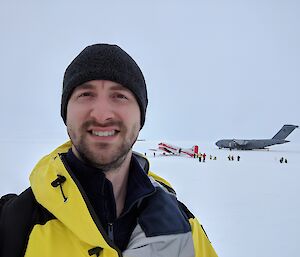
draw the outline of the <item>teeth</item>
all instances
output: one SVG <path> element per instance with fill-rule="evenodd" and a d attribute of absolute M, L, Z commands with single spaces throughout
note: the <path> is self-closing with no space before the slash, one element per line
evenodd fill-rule
<path fill-rule="evenodd" d="M 92 134 L 94 135 L 104 137 L 109 136 L 113 136 L 115 134 L 115 130 L 109 131 L 94 131 L 93 129 Z"/>

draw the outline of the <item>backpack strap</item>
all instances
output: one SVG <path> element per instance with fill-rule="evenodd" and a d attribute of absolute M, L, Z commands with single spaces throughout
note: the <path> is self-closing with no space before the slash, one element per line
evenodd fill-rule
<path fill-rule="evenodd" d="M 0 256 L 10 256 L 15 257 L 20 256 L 24 256 L 29 236 L 30 231 L 33 225 L 33 217 L 35 202 L 36 202 L 33 193 L 30 187 L 23 192 L 19 196 L 15 194 L 9 194 L 1 197 L 0 204 Z"/>
<path fill-rule="evenodd" d="M 3 196 L 0 198 L 0 216 L 1 218 L 1 213 L 4 206 L 10 199 L 12 199 L 18 195 L 15 194 L 7 194 Z"/>

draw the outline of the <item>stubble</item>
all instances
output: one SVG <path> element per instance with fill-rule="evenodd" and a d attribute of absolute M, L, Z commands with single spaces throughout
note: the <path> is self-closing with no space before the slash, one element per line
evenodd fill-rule
<path fill-rule="evenodd" d="M 87 121 L 80 127 L 80 132 L 76 134 L 71 127 L 68 127 L 68 133 L 74 147 L 79 155 L 80 159 L 89 165 L 100 169 L 104 172 L 106 172 L 118 169 L 122 164 L 131 150 L 138 137 L 139 124 L 134 124 L 129 130 L 122 122 L 118 121 L 107 123 L 104 126 L 114 126 L 115 125 L 120 128 L 119 137 L 121 137 L 119 143 L 115 145 L 109 143 L 103 142 L 89 142 L 86 137 L 88 136 L 86 131 L 88 127 L 92 125 L 97 126 L 103 126 L 93 121 Z"/>

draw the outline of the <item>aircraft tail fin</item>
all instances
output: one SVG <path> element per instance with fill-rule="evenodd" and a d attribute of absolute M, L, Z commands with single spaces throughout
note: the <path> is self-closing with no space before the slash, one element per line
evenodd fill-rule
<path fill-rule="evenodd" d="M 298 128 L 298 126 L 294 125 L 284 125 L 275 135 L 272 139 L 284 139 L 296 128 Z"/>
<path fill-rule="evenodd" d="M 194 144 L 193 149 L 194 154 L 198 154 L 199 147 L 197 146 L 199 145 L 195 145 Z"/>

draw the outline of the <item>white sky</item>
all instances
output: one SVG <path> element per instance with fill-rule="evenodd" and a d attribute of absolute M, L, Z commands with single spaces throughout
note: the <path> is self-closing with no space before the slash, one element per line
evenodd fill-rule
<path fill-rule="evenodd" d="M 139 138 L 166 140 L 195 140 L 201 145 L 196 139 L 210 140 L 209 148 L 220 138 L 270 138 L 285 124 L 299 125 L 300 39 L 300 2 L 296 0 L 201 0 L 103 1 L 57 1 L 12 0 L 0 2 L 0 51 L 1 97 L 0 106 L 1 124 L 0 128 L 1 156 L 1 194 L 14 191 L 18 193 L 28 186 L 28 174 L 40 157 L 68 138 L 60 114 L 60 102 L 63 74 L 66 67 L 77 54 L 87 45 L 101 42 L 118 44 L 135 59 L 143 71 L 148 86 L 149 104 L 146 123 Z M 299 162 L 293 162 L 284 168 L 275 160 L 282 152 L 275 152 L 267 162 L 255 162 L 261 158 L 247 153 L 245 166 L 237 168 L 226 162 L 219 162 L 208 169 L 200 170 L 199 177 L 181 176 L 182 171 L 193 173 L 196 168 L 174 160 L 163 163 L 155 160 L 153 166 L 157 173 L 164 175 L 173 182 L 184 200 L 189 202 L 193 210 L 201 219 L 220 256 L 228 257 L 253 256 L 296 256 L 299 252 L 298 236 L 299 226 L 299 201 L 298 172 Z M 300 141 L 299 128 L 287 138 L 293 142 L 284 145 L 285 149 Z M 185 183 L 201 181 L 197 198 L 200 202 L 195 202 L 193 188 Z M 287 156 L 293 160 L 299 160 L 299 144 Z"/>
<path fill-rule="evenodd" d="M 17 1 L 0 1 L 0 52 L 1 90 L 0 113 L 2 122 L 0 127 L 1 139 L 9 140 L 54 138 L 61 141 L 67 138 L 64 125 L 60 117 L 60 100 L 63 74 L 67 65 L 86 45 L 100 42 L 115 43 L 121 46 L 137 61 L 144 73 L 148 87 L 149 101 L 146 124 L 139 137 L 148 139 L 157 139 L 166 138 L 174 140 L 209 139 L 215 141 L 221 138 L 267 138 L 273 136 L 284 123 L 300 125 L 298 112 L 300 108 L 299 94 L 300 40 L 300 2 L 295 0 L 225 1 L 218 0 L 194 1 L 140 1 L 136 0 L 128 1 Z M 299 133 L 295 132 L 288 138 L 295 141 L 300 141 Z"/>

